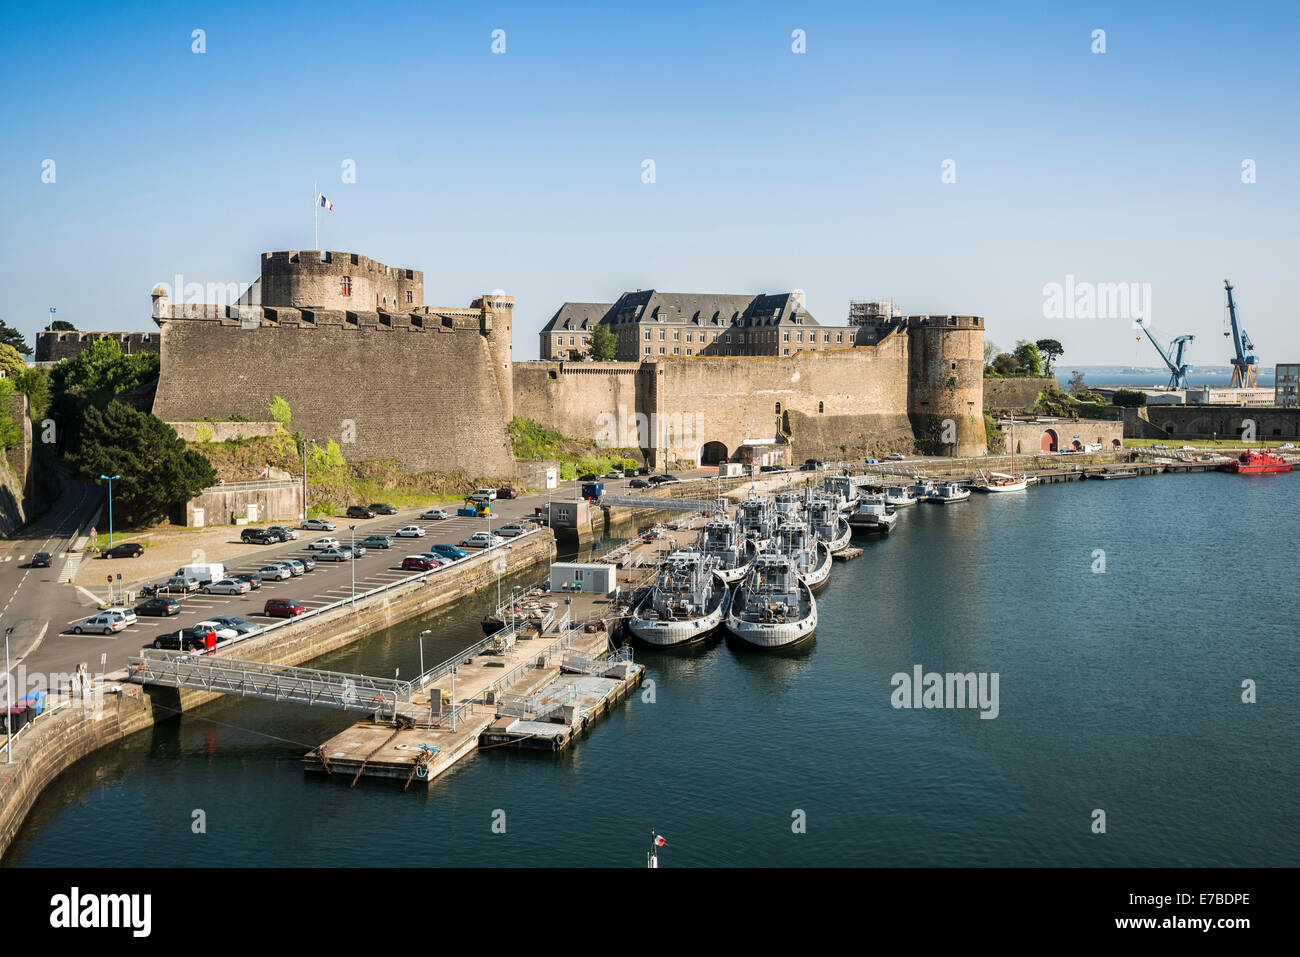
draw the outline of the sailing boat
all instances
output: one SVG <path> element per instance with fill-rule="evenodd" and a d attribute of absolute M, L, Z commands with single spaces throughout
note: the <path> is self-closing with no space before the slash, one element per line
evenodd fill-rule
<path fill-rule="evenodd" d="M 1037 481 L 1036 477 L 1024 476 L 1017 478 L 1015 467 L 1015 443 L 1013 434 L 1011 453 L 1011 474 L 995 472 L 990 472 L 988 480 L 983 484 L 976 486 L 977 490 L 987 493 L 994 493 L 1024 491 L 1031 484 Z"/>

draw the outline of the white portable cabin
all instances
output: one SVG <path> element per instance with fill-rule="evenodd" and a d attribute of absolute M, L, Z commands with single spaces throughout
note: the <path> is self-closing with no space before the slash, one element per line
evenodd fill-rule
<path fill-rule="evenodd" d="M 617 566 L 603 563 L 580 563 L 558 562 L 550 565 L 549 588 L 552 593 L 576 592 L 609 595 L 614 592 L 617 582 Z"/>

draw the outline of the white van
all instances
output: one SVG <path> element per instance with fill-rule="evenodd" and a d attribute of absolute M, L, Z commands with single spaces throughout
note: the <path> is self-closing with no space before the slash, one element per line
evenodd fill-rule
<path fill-rule="evenodd" d="M 226 577 L 225 565 L 221 563 L 199 563 L 183 566 L 174 573 L 174 577 L 196 579 L 200 585 L 207 584 L 218 581 Z"/>

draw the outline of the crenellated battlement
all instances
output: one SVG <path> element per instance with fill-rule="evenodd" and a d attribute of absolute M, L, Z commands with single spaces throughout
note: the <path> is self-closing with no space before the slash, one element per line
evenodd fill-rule
<path fill-rule="evenodd" d="M 984 318 L 979 316 L 933 315 L 906 316 L 906 323 L 909 328 L 927 328 L 931 329 L 942 328 L 984 329 Z"/>
<path fill-rule="evenodd" d="M 158 333 L 122 332 L 41 331 L 36 334 L 34 362 L 54 362 L 75 356 L 89 348 L 94 342 L 103 339 L 112 339 L 118 342 L 124 354 L 133 354 L 145 352 L 160 352 L 160 339 Z"/>

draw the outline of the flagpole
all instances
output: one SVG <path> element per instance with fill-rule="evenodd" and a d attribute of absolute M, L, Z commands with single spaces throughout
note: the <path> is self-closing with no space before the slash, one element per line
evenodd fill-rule
<path fill-rule="evenodd" d="M 313 248 L 319 250 L 319 212 L 320 200 L 318 188 L 318 183 L 314 182 L 314 197 L 313 201 L 314 215 L 314 238 L 315 244 Z"/>

